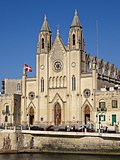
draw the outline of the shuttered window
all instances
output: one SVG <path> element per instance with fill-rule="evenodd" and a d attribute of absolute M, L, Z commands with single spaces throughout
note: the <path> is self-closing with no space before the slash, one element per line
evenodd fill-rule
<path fill-rule="evenodd" d="M 112 100 L 112 108 L 118 108 L 118 101 L 116 100 Z"/>

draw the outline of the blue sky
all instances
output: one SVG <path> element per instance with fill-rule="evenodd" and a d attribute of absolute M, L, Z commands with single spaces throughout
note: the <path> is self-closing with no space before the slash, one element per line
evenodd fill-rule
<path fill-rule="evenodd" d="M 44 19 L 44 15 L 46 14 L 49 25 L 52 31 L 53 41 L 54 41 L 56 34 L 57 26 L 60 25 L 60 32 L 62 40 L 65 45 L 67 44 L 69 30 L 74 14 L 75 9 L 77 9 L 81 24 L 83 28 L 86 47 L 86 51 L 92 55 L 97 55 L 96 50 L 96 19 L 98 22 L 98 57 L 110 62 L 116 65 L 120 70 L 120 7 L 120 0 L 0 0 L 0 84 L 2 79 L 7 78 L 11 78 L 18 79 L 22 77 L 22 71 L 24 62 L 33 67 L 33 72 L 27 75 L 31 76 L 35 76 L 36 49 L 38 38 L 39 33 Z"/>

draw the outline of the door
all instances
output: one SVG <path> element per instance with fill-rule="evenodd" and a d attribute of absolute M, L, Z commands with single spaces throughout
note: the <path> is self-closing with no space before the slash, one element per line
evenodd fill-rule
<path fill-rule="evenodd" d="M 85 107 L 84 113 L 85 119 L 85 124 L 90 121 L 90 109 L 88 105 Z"/>
<path fill-rule="evenodd" d="M 116 124 L 116 115 L 112 115 L 112 124 L 113 126 L 115 122 Z"/>
<path fill-rule="evenodd" d="M 34 121 L 34 110 L 32 106 L 29 111 L 29 124 L 32 125 L 33 125 Z"/>
<path fill-rule="evenodd" d="M 61 107 L 59 103 L 58 102 L 55 104 L 54 111 L 54 124 L 56 125 L 60 125 L 61 123 Z"/>

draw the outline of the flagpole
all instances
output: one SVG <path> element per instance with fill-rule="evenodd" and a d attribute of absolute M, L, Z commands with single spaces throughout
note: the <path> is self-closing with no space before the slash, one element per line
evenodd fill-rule
<path fill-rule="evenodd" d="M 23 76 L 27 77 L 25 76 L 27 76 L 26 71 L 25 65 L 24 64 L 23 71 Z"/>
<path fill-rule="evenodd" d="M 23 102 L 23 107 L 22 112 L 23 110 L 22 124 L 25 125 L 26 125 L 27 121 L 26 112 L 26 73 L 25 64 L 23 68 L 22 82 L 22 88 Z"/>

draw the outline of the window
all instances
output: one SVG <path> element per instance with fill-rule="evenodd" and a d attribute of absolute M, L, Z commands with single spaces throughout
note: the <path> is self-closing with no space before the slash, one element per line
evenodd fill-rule
<path fill-rule="evenodd" d="M 9 105 L 6 105 L 6 114 L 9 114 Z"/>
<path fill-rule="evenodd" d="M 6 114 L 5 118 L 5 122 L 8 122 L 8 116 Z"/>
<path fill-rule="evenodd" d="M 42 49 L 44 49 L 44 38 L 42 38 Z"/>
<path fill-rule="evenodd" d="M 44 80 L 45 79 L 41 78 L 41 92 L 44 92 Z"/>
<path fill-rule="evenodd" d="M 106 104 L 104 103 L 106 102 L 103 101 L 99 102 L 99 107 L 101 110 L 102 111 L 106 110 L 105 109 Z"/>
<path fill-rule="evenodd" d="M 41 121 L 43 121 L 43 119 L 45 118 L 41 117 Z"/>
<path fill-rule="evenodd" d="M 99 122 L 104 121 L 105 121 L 105 117 L 106 119 L 105 115 L 99 115 Z"/>
<path fill-rule="evenodd" d="M 29 95 L 29 99 L 32 100 L 35 98 L 35 93 L 34 92 L 30 92 Z"/>
<path fill-rule="evenodd" d="M 62 70 L 62 62 L 58 60 L 53 63 L 55 71 L 59 72 L 60 71 Z"/>
<path fill-rule="evenodd" d="M 90 95 L 90 90 L 89 89 L 85 89 L 84 92 L 85 99 L 86 97 L 87 99 Z"/>
<path fill-rule="evenodd" d="M 118 108 L 118 101 L 116 100 L 112 100 L 112 108 Z"/>
<path fill-rule="evenodd" d="M 17 85 L 17 91 L 20 91 L 21 90 L 21 86 L 19 82 Z"/>
<path fill-rule="evenodd" d="M 73 45 L 75 45 L 75 34 L 73 34 Z"/>
<path fill-rule="evenodd" d="M 86 66 L 87 72 L 90 72 L 91 70 L 91 65 L 90 61 L 87 61 Z"/>
<path fill-rule="evenodd" d="M 76 88 L 76 80 L 74 74 L 72 77 L 72 90 L 75 90 Z"/>

